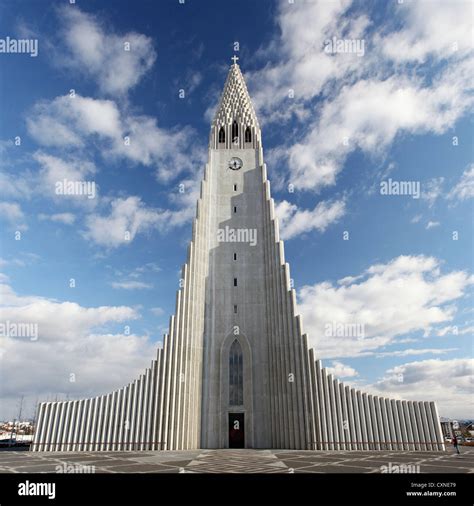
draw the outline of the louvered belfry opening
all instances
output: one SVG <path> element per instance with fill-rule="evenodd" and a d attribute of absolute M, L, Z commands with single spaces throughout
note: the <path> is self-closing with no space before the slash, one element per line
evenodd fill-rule
<path fill-rule="evenodd" d="M 238 145 L 239 139 L 238 140 L 239 134 L 239 130 L 238 125 L 236 121 L 235 120 L 232 124 L 232 141 L 234 145 Z"/>
<path fill-rule="evenodd" d="M 250 127 L 247 126 L 246 130 L 245 131 L 245 143 L 250 143 L 252 140 L 252 136 Z"/>
<path fill-rule="evenodd" d="M 219 129 L 219 133 L 218 140 L 219 144 L 225 143 L 225 131 L 224 127 L 222 127 Z"/>

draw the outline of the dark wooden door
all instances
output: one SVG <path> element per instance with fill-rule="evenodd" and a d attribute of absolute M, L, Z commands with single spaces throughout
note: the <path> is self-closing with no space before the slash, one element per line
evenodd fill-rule
<path fill-rule="evenodd" d="M 229 413 L 229 448 L 245 448 L 245 443 L 244 420 L 244 413 Z"/>

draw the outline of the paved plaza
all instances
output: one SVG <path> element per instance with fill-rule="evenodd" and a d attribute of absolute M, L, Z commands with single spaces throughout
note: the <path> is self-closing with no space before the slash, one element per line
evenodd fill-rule
<path fill-rule="evenodd" d="M 79 453 L 57 452 L 16 452 L 10 451 L 0 452 L 0 473 L 22 473 L 43 472 L 47 473 L 68 472 L 121 473 L 293 473 L 363 473 L 402 472 L 437 473 L 474 473 L 474 448 L 461 448 L 461 455 L 456 455 L 450 447 L 447 452 L 359 451 L 311 451 L 289 450 L 217 450 L 126 452 L 83 452 Z"/>

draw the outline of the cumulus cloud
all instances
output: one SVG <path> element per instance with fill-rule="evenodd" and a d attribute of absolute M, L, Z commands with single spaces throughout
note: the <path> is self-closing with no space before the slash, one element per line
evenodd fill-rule
<path fill-rule="evenodd" d="M 416 134 L 429 132 L 440 134 L 446 131 L 471 106 L 472 100 L 468 97 L 467 68 L 461 65 L 455 69 L 445 73 L 429 87 L 398 76 L 382 80 L 370 79 L 360 80 L 354 84 L 345 86 L 337 97 L 324 103 L 319 118 L 310 126 L 308 134 L 299 142 L 291 146 L 288 151 L 288 162 L 291 173 L 291 181 L 297 187 L 308 189 L 318 189 L 323 186 L 334 184 L 339 173 L 349 153 L 358 148 L 374 156 L 382 155 L 387 147 L 392 143 L 399 132 Z"/>
<path fill-rule="evenodd" d="M 14 202 L 0 202 L 0 216 L 5 220 L 12 226 L 18 230 L 22 231 L 28 228 L 25 222 L 25 217 L 20 205 Z"/>
<path fill-rule="evenodd" d="M 13 175 L 13 174 L 1 171 L 0 174 L 0 186 L 2 189 L 2 193 L 4 197 L 16 199 L 29 199 L 34 191 L 30 182 L 33 176 L 24 174 L 21 175 L 17 173 Z"/>
<path fill-rule="evenodd" d="M 86 217 L 86 230 L 83 236 L 97 244 L 111 248 L 131 242 L 137 234 L 147 232 L 154 229 L 159 229 L 163 230 L 169 223 L 171 211 L 161 211 L 157 209 L 148 207 L 139 197 L 132 196 L 125 198 L 118 198 L 111 201 L 110 208 L 110 213 L 106 215 L 92 214 Z"/>
<path fill-rule="evenodd" d="M 326 367 L 327 371 L 332 374 L 339 378 L 342 378 L 358 376 L 358 372 L 353 368 L 339 361 L 332 361 L 332 367 Z"/>
<path fill-rule="evenodd" d="M 199 148 L 195 142 L 195 131 L 189 127 L 169 129 L 159 127 L 156 118 L 144 115 L 135 115 L 121 111 L 117 103 L 111 100 L 94 99 L 76 94 L 73 98 L 69 95 L 57 97 L 52 100 L 40 102 L 34 106 L 27 120 L 27 127 L 31 136 L 42 146 L 69 149 L 80 149 L 100 141 L 100 152 L 104 159 L 114 158 L 127 160 L 132 163 L 155 167 L 156 176 L 162 181 L 169 181 L 182 172 L 196 170 L 204 163 L 205 155 L 204 149 Z"/>
<path fill-rule="evenodd" d="M 319 202 L 313 210 L 305 210 L 301 209 L 296 205 L 285 200 L 275 205 L 275 212 L 280 224 L 281 239 L 290 239 L 302 234 L 316 230 L 324 232 L 328 226 L 338 221 L 345 213 L 345 202 L 342 200 L 331 202 L 327 201 Z"/>
<path fill-rule="evenodd" d="M 441 416 L 453 418 L 474 418 L 474 406 L 472 394 L 474 387 L 474 359 L 470 358 L 445 359 L 430 359 L 403 364 L 387 370 L 383 378 L 371 385 L 370 389 L 376 394 L 412 400 L 436 401 Z"/>
<path fill-rule="evenodd" d="M 77 95 L 73 97 L 66 95 L 50 100 L 45 100 L 35 104 L 27 121 L 28 132 L 40 145 L 57 147 L 72 146 L 84 146 L 86 136 L 98 136 L 104 139 L 113 139 L 117 142 L 121 141 L 122 128 L 120 114 L 117 104 L 111 100 L 94 99 Z"/>
<path fill-rule="evenodd" d="M 121 131 L 120 114 L 115 101 L 94 99 L 77 95 L 73 97 L 68 95 L 57 97 L 53 100 L 40 102 L 34 106 L 32 117 L 28 119 L 27 123 L 31 135 L 40 143 L 48 146 L 79 145 L 84 145 L 81 135 L 98 135 L 105 138 L 119 138 Z M 45 130 L 46 127 L 52 130 Z"/>
<path fill-rule="evenodd" d="M 352 6 L 352 1 L 316 2 L 280 2 L 277 18 L 280 34 L 259 52 L 271 63 L 249 75 L 249 83 L 259 114 L 265 122 L 277 122 L 281 125 L 293 118 L 297 123 L 292 135 L 287 136 L 287 144 L 278 151 L 281 163 L 287 163 L 289 169 L 288 180 L 298 188 L 312 190 L 334 184 L 350 153 L 361 150 L 371 156 L 382 157 L 400 134 L 442 134 L 473 106 L 471 71 L 473 61 L 470 34 L 470 6 L 468 2 L 454 3 L 411 2 L 388 7 L 397 23 L 382 24 L 374 31 L 369 12 L 362 14 L 348 13 Z M 364 40 L 366 49 L 364 57 L 347 53 L 329 54 L 324 51 L 325 41 L 333 37 Z M 438 63 L 429 80 L 422 65 L 429 57 Z M 420 63 L 420 68 L 393 65 L 394 60 Z M 453 50 L 452 33 L 456 33 L 457 50 Z M 288 98 L 291 90 L 295 98 Z"/>
<path fill-rule="evenodd" d="M 439 0 L 427 2 L 406 2 L 397 5 L 395 12 L 401 19 L 401 26 L 399 30 L 377 38 L 374 42 L 382 44 L 382 51 L 386 56 L 395 61 L 401 63 L 413 61 L 419 63 L 426 62 L 429 57 L 434 57 L 438 59 L 459 59 L 470 53 L 472 49 L 472 26 L 469 14 L 469 2 L 462 2 L 450 3 Z"/>
<path fill-rule="evenodd" d="M 1 202 L 0 205 L 0 212 L 9 220 L 14 222 L 18 220 L 22 220 L 24 216 L 22 211 L 19 205 L 15 203 Z"/>
<path fill-rule="evenodd" d="M 85 219 L 86 228 L 83 233 L 84 237 L 98 245 L 109 248 L 113 248 L 130 243 L 139 234 L 149 233 L 154 230 L 164 233 L 175 227 L 180 226 L 187 222 L 191 216 L 186 207 L 175 210 L 154 208 L 147 205 L 137 196 L 131 196 L 124 198 L 118 198 L 110 200 L 110 212 L 106 214 L 91 213 Z"/>
<path fill-rule="evenodd" d="M 441 272 L 440 261 L 434 257 L 418 256 L 400 256 L 385 264 L 376 264 L 365 270 L 361 275 L 344 278 L 344 282 L 336 284 L 327 281 L 310 286 L 303 286 L 298 292 L 298 304 L 311 345 L 318 350 L 320 358 L 336 358 L 371 354 L 392 343 L 409 333 L 421 331 L 429 334 L 432 327 L 451 322 L 456 313 L 456 301 L 462 297 L 473 280 L 465 271 Z M 336 330 L 328 333 L 328 329 Z"/>
<path fill-rule="evenodd" d="M 1 320 L 10 324 L 29 323 L 37 325 L 37 335 L 32 334 L 24 337 L 2 336 L 2 367 L 0 387 L 1 401 L 1 418 L 10 418 L 17 415 L 17 404 L 19 397 L 23 394 L 30 411 L 37 399 L 45 399 L 53 393 L 63 398 L 67 395 L 74 398 L 105 393 L 131 380 L 147 365 L 155 347 L 147 337 L 134 334 L 127 335 L 122 325 L 129 325 L 140 316 L 135 309 L 125 306 L 84 307 L 74 302 L 62 301 L 31 295 L 17 295 L 9 285 L 0 284 Z M 114 332 L 117 324 L 121 330 Z"/>
<path fill-rule="evenodd" d="M 34 188 L 33 192 L 36 196 L 52 198 L 58 204 L 62 201 L 92 208 L 97 204 L 98 198 L 98 187 L 96 184 L 95 177 L 97 170 L 93 163 L 84 159 L 69 156 L 65 158 L 50 155 L 41 151 L 36 151 L 32 158 L 37 161 L 41 167 L 39 171 L 29 182 Z M 58 221 L 71 220 L 71 213 L 58 213 L 53 221 Z M 86 184 L 91 185 L 78 188 L 78 191 L 72 192 L 67 191 L 67 184 L 75 184 L 80 183 L 81 185 Z"/>
<path fill-rule="evenodd" d="M 56 54 L 56 62 L 71 70 L 75 70 L 78 74 L 88 76 L 98 84 L 102 92 L 114 95 L 124 94 L 137 85 L 143 77 L 152 67 L 156 58 L 156 53 L 151 38 L 139 33 L 133 32 L 118 34 L 108 29 L 102 21 L 97 17 L 82 11 L 76 6 L 65 6 L 57 10 L 61 22 L 60 37 L 66 50 L 60 54 Z"/>

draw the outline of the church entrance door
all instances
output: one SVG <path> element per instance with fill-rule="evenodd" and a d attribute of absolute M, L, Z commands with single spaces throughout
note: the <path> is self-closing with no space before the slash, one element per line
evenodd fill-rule
<path fill-rule="evenodd" d="M 244 413 L 229 413 L 229 448 L 245 448 L 244 418 Z"/>

